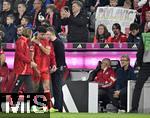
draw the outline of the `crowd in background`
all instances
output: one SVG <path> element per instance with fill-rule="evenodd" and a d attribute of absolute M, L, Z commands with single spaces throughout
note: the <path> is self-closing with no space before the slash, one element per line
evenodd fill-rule
<path fill-rule="evenodd" d="M 141 37 L 141 32 L 148 32 L 150 28 L 150 5 L 149 0 L 140 0 L 142 1 L 136 0 L 12 0 L 2 0 L 0 5 L 0 31 L 3 32 L 1 36 L 3 37 L 2 42 L 7 43 L 15 43 L 15 42 L 20 34 L 22 28 L 27 27 L 31 28 L 33 32 L 36 32 L 38 26 L 44 24 L 48 26 L 53 26 L 56 31 L 58 36 L 65 42 L 95 42 L 93 43 L 102 42 L 108 43 L 113 42 L 139 42 Z M 107 29 L 107 25 L 99 24 L 95 32 L 95 13 L 97 8 L 102 6 L 113 7 L 120 7 L 128 9 L 132 9 L 136 10 L 136 17 L 134 23 L 130 24 L 130 30 L 129 34 L 124 34 L 126 33 L 121 31 L 122 26 L 117 21 L 112 27 L 112 29 Z M 110 30 L 112 30 L 113 34 L 109 34 Z"/>

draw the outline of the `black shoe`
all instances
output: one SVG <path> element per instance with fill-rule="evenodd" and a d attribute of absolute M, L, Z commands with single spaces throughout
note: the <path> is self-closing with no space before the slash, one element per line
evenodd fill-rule
<path fill-rule="evenodd" d="M 128 112 L 131 113 L 138 113 L 138 110 L 136 109 L 132 109 Z"/>

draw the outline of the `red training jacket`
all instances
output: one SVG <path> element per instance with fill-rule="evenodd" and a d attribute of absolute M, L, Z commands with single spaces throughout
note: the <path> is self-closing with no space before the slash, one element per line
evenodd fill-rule
<path fill-rule="evenodd" d="M 32 74 L 31 61 L 30 50 L 29 43 L 28 45 L 29 41 L 26 37 L 22 36 L 21 37 L 20 36 L 18 40 L 17 38 L 16 45 L 15 57 L 14 64 L 14 70 L 16 74 L 27 75 L 28 75 Z"/>

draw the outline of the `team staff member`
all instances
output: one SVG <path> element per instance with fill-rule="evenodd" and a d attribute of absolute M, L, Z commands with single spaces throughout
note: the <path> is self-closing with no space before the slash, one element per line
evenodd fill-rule
<path fill-rule="evenodd" d="M 147 46 L 149 46 L 148 43 L 149 43 L 147 40 L 147 42 L 143 40 L 142 40 L 139 46 L 138 51 L 136 57 L 137 55 L 137 68 L 141 70 L 139 70 L 138 79 L 137 77 L 135 88 L 133 94 L 132 104 L 132 108 L 130 112 L 138 112 L 139 101 L 140 99 L 141 91 L 144 85 L 144 84 L 150 76 L 150 47 Z M 149 31 L 148 34 L 149 35 L 150 35 Z"/>
<path fill-rule="evenodd" d="M 55 30 L 51 27 L 50 26 L 47 30 L 47 31 L 46 35 L 49 40 L 50 38 L 50 42 L 51 40 L 54 48 L 54 49 L 56 60 L 57 68 L 56 72 L 54 69 L 54 73 L 51 74 L 52 78 L 53 93 L 55 101 L 54 106 L 54 108 L 59 110 L 59 112 L 62 112 L 63 95 L 62 90 L 63 74 L 63 72 L 64 66 L 66 66 L 65 59 L 65 51 L 63 42 L 57 37 L 56 38 Z"/>
<path fill-rule="evenodd" d="M 103 106 L 106 107 L 106 106 L 110 101 L 109 95 L 111 92 L 113 87 L 116 80 L 116 75 L 114 71 L 111 66 L 111 62 L 110 59 L 106 58 L 105 57 L 102 61 L 101 65 L 101 69 L 97 74 L 94 80 L 96 82 L 98 82 L 99 86 L 99 93 L 98 91 L 99 95 L 99 101 L 103 101 Z"/>

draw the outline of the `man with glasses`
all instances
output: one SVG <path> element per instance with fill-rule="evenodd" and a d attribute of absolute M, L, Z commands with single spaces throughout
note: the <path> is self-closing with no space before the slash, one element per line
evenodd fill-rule
<path fill-rule="evenodd" d="M 127 108 L 127 86 L 128 80 L 135 80 L 136 78 L 135 73 L 134 75 L 134 70 L 130 65 L 130 59 L 128 55 L 122 55 L 120 60 L 121 64 L 121 68 L 118 69 L 116 73 L 117 74 L 116 76 L 117 80 L 116 78 L 116 83 L 115 90 L 113 94 L 112 101 L 113 105 L 115 105 L 118 109 L 125 110 L 126 112 Z M 119 105 L 119 101 L 120 99 L 120 103 Z"/>

